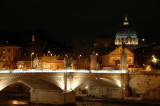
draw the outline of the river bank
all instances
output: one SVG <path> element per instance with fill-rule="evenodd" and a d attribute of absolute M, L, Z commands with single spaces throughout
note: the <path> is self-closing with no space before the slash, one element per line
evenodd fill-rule
<path fill-rule="evenodd" d="M 98 98 L 84 97 L 83 98 L 77 97 L 76 96 L 76 101 L 82 102 L 80 101 L 84 102 L 82 101 L 96 102 L 112 103 L 120 104 L 118 103 L 123 104 L 133 104 L 137 105 L 135 104 L 142 105 L 155 105 L 153 106 L 157 105 L 155 106 L 160 106 L 160 100 L 142 100 L 138 98 L 130 99 L 122 99 L 124 100 L 120 99 L 114 99 L 104 98 L 106 99 Z"/>
<path fill-rule="evenodd" d="M 86 106 L 84 105 L 91 106 L 107 106 L 111 104 L 113 105 L 113 104 L 117 106 L 144 106 L 144 105 L 147 106 L 160 106 L 160 101 L 158 100 L 141 100 L 137 98 L 129 98 L 121 100 L 119 99 L 114 99 L 104 98 L 106 99 L 91 97 L 76 97 L 76 101 L 75 105 L 71 105 L 74 106 Z M 29 94 L 25 93 L 27 94 L 22 93 L 24 94 L 19 93 L 21 94 L 8 94 L 2 95 L 1 93 L 0 98 L 0 102 L 1 102 L 0 105 L 2 105 L 1 103 L 6 104 L 15 104 L 15 105 L 17 104 L 33 106 L 37 104 L 32 104 L 28 101 L 30 101 L 30 97 Z"/>

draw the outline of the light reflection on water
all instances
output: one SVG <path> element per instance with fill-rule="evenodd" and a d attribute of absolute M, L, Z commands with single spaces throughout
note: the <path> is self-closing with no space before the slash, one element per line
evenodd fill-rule
<path fill-rule="evenodd" d="M 49 105 L 32 104 L 29 104 L 29 101 L 25 100 L 27 101 L 23 100 L 5 100 L 1 101 L 0 99 L 0 106 L 51 106 Z M 76 102 L 76 106 L 125 106 L 123 105 L 119 104 L 113 105 L 115 104 L 106 104 L 102 102 Z"/>
<path fill-rule="evenodd" d="M 29 104 L 29 101 L 25 100 L 0 100 L 0 106 L 49 106 L 51 105 L 47 105 L 33 104 Z M 111 104 L 107 104 L 102 102 L 88 102 L 84 101 L 82 102 L 76 102 L 76 106 L 124 106 L 125 105 L 120 104 L 114 104 L 116 105 L 109 103 Z M 125 106 L 128 106 L 126 104 Z"/>
<path fill-rule="evenodd" d="M 128 104 L 124 103 L 126 104 L 122 103 L 110 103 L 104 102 L 106 103 L 102 102 L 94 102 L 88 101 L 85 101 L 81 102 L 76 102 L 76 106 L 145 106 L 143 105 L 148 106 L 159 106 L 155 104 L 150 105 L 152 104 L 147 104 L 149 105 L 145 104 L 134 104 L 136 103 L 132 104 L 133 103 Z M 47 105 L 33 104 L 29 104 L 29 101 L 27 100 L 8 100 L 2 99 L 4 100 L 0 99 L 0 106 L 53 106 L 51 105 Z"/>
<path fill-rule="evenodd" d="M 17 100 L 13 100 L 12 99 L 11 104 L 16 105 L 28 105 L 28 101 L 23 101 Z"/>

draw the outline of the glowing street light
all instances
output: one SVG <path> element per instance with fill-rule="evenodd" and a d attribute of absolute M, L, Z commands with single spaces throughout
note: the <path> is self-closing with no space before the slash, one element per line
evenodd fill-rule
<path fill-rule="evenodd" d="M 157 59 L 153 54 L 152 56 L 152 60 L 151 61 L 155 64 L 155 68 L 156 70 L 156 65 L 159 60 L 160 59 Z"/>
<path fill-rule="evenodd" d="M 87 89 L 88 89 L 88 86 L 84 87 Z"/>
<path fill-rule="evenodd" d="M 154 57 L 152 60 L 153 63 L 157 63 L 158 59 Z"/>
<path fill-rule="evenodd" d="M 48 50 L 48 54 L 51 54 L 51 52 L 52 51 Z"/>

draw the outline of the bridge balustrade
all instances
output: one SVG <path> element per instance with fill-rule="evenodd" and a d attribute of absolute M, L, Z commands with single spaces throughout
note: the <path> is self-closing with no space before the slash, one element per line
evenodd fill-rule
<path fill-rule="evenodd" d="M 0 73 L 71 73 L 69 72 L 78 73 L 76 72 L 81 73 L 126 73 L 129 71 L 123 70 L 89 70 L 75 69 L 13 69 L 11 70 L 0 70 Z"/>

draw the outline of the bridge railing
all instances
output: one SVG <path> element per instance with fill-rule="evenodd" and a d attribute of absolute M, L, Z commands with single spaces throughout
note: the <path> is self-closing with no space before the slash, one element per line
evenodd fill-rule
<path fill-rule="evenodd" d="M 11 70 L 0 70 L 0 73 L 62 73 L 69 72 L 84 73 L 126 73 L 129 71 L 123 70 L 92 70 L 78 69 L 13 69 Z"/>

